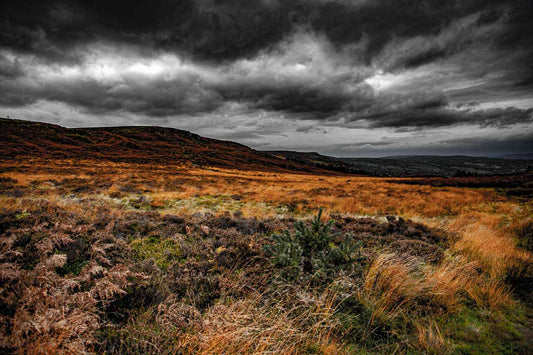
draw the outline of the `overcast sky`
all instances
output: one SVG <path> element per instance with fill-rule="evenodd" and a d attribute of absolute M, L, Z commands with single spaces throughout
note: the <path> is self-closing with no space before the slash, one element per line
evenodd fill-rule
<path fill-rule="evenodd" d="M 379 156 L 401 154 L 452 154 L 493 155 L 533 152 L 533 1 L 529 0 L 221 0 L 140 0 L 134 1 L 86 0 L 38 1 L 10 0 L 0 3 L 0 116 L 48 122 L 70 127 L 127 125 L 156 125 L 185 129 L 209 137 L 237 141 L 261 150 L 291 149 L 340 156 Z"/>

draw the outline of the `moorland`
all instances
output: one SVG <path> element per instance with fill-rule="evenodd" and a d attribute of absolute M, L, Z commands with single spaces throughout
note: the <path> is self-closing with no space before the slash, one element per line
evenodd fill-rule
<path fill-rule="evenodd" d="M 74 129 L 14 120 L 0 121 L 0 351 L 8 353 L 60 353 L 195 354 L 280 353 L 310 354 L 399 353 L 526 354 L 532 351 L 533 230 L 531 196 L 531 173 L 445 178 L 385 178 L 350 174 L 279 158 L 234 143 L 212 140 L 173 129 L 137 127 Z"/>

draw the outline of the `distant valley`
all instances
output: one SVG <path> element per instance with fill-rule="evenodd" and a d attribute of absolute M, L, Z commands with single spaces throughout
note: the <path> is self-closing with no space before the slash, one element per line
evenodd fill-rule
<path fill-rule="evenodd" d="M 268 153 L 276 157 L 285 159 L 292 162 L 311 165 L 325 169 L 363 175 L 383 177 L 456 177 L 497 175 L 520 174 L 533 169 L 533 160 L 523 159 L 511 159 L 517 157 L 503 158 L 473 157 L 465 156 L 436 156 L 430 155 L 408 156 L 398 156 L 379 158 L 339 158 L 326 156 L 316 153 L 312 153 L 288 151 L 269 151 Z"/>

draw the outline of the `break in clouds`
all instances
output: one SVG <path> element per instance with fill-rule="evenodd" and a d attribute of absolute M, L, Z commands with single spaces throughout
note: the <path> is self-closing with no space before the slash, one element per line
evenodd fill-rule
<path fill-rule="evenodd" d="M 533 6 L 531 1 L 443 0 L 245 0 L 223 1 L 210 0 L 72 1 L 32 1 L 12 0 L 0 4 L 0 115 L 56 123 L 69 126 L 136 125 L 159 125 L 186 129 L 207 136 L 238 141 L 259 149 L 284 149 L 311 150 L 338 156 L 374 156 L 400 154 L 460 154 L 493 155 L 530 152 L 533 145 Z"/>

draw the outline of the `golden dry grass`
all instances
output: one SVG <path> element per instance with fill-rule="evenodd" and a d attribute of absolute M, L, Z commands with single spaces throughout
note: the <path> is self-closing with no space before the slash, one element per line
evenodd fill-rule
<path fill-rule="evenodd" d="M 533 260 L 531 253 L 517 248 L 511 232 L 517 225 L 532 219 L 531 201 L 521 202 L 507 199 L 491 189 L 480 189 L 407 185 L 380 178 L 352 176 L 329 176 L 256 172 L 218 169 L 203 169 L 185 166 L 151 166 L 83 161 L 60 161 L 52 163 L 34 161 L 14 169 L 4 168 L 0 176 L 15 179 L 19 186 L 32 186 L 32 194 L 19 197 L 1 197 L 0 209 L 32 211 L 43 201 L 52 202 L 68 211 L 90 218 L 98 217 L 100 204 L 117 205 L 115 213 L 120 214 L 127 202 L 141 195 L 146 198 L 148 208 L 164 214 L 191 213 L 201 210 L 221 215 L 238 213 L 244 217 L 309 216 L 319 207 L 324 207 L 327 214 L 382 217 L 390 214 L 412 219 L 429 226 L 443 229 L 454 237 L 445 261 L 433 266 L 416 264 L 411 260 L 400 259 L 394 254 L 384 253 L 374 260 L 367 272 L 363 289 L 357 296 L 372 309 L 371 322 L 399 317 L 423 298 L 451 313 L 458 312 L 466 302 L 474 302 L 477 306 L 493 310 L 509 307 L 515 302 L 503 280 L 508 268 L 531 264 Z M 189 352 L 208 354 L 223 353 L 294 353 L 308 342 L 319 346 L 318 351 L 325 354 L 342 352 L 342 347 L 332 335 L 329 321 L 335 309 L 334 298 L 326 295 L 313 314 L 302 314 L 317 320 L 306 331 L 297 323 L 301 320 L 284 311 L 266 308 L 253 300 L 245 300 L 210 310 L 203 328 L 195 333 L 182 335 L 178 343 Z M 430 319 L 421 319 L 413 347 L 424 353 L 441 353 L 449 350 L 449 346 L 438 324 Z M 88 191 L 73 192 L 62 187 L 68 179 L 77 181 L 76 186 L 92 186 Z M 89 204 L 76 198 L 90 198 Z"/>

